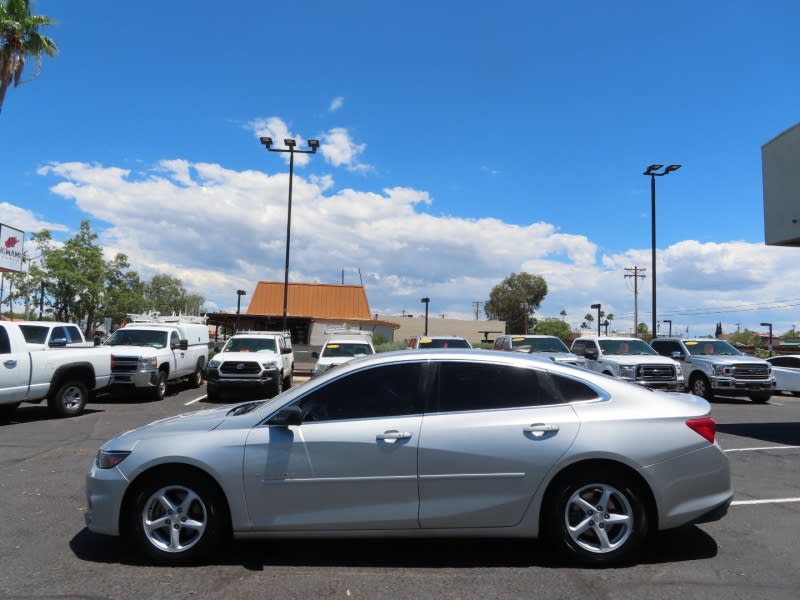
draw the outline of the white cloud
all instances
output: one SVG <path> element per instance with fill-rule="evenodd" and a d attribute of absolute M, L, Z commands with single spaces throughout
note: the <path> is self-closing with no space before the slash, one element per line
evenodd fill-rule
<path fill-rule="evenodd" d="M 416 310 L 420 294 L 432 297 L 431 311 L 473 319 L 472 301 L 485 302 L 492 287 L 512 272 L 526 271 L 544 276 L 550 290 L 537 315 L 556 317 L 566 309 L 568 322 L 577 326 L 595 301 L 617 317 L 611 326 L 626 332 L 633 328 L 634 297 L 633 280 L 625 278 L 625 267 L 644 267 L 646 278 L 638 282 L 639 321 L 650 324 L 650 248 L 632 248 L 625 253 L 598 256 L 596 244 L 583 234 L 561 231 L 550 223 L 510 224 L 494 218 L 469 219 L 429 214 L 428 208 L 435 202 L 426 191 L 401 186 L 375 191 L 335 188 L 329 176 L 294 174 L 289 278 L 293 281 L 340 282 L 344 270 L 346 284 L 364 280 L 371 306 L 391 311 Z M 235 289 L 251 291 L 258 280 L 283 280 L 287 202 L 288 173 L 269 174 L 253 170 L 236 171 L 217 164 L 165 160 L 142 172 L 89 163 L 53 163 L 39 172 L 61 180 L 51 188 L 55 196 L 75 203 L 90 219 L 109 223 L 100 240 L 109 256 L 122 251 L 144 278 L 162 272 L 181 278 L 186 286 L 207 298 L 211 307 L 235 307 Z M 711 334 L 718 320 L 729 330 L 738 322 L 772 321 L 776 332 L 788 331 L 798 308 L 774 309 L 768 318 L 759 308 L 775 300 L 786 300 L 783 305 L 800 304 L 800 269 L 795 250 L 734 241 L 705 244 L 687 239 L 658 252 L 658 317 L 672 319 L 674 331 L 690 326 L 690 333 Z M 17 214 L 34 221 L 35 217 L 6 203 L 3 214 Z"/>
<path fill-rule="evenodd" d="M 334 112 L 338 110 L 343 106 L 344 102 L 344 97 L 340 96 L 333 99 L 330 104 L 329 109 L 330 112 Z"/>
<path fill-rule="evenodd" d="M 33 212 L 19 207 L 7 202 L 0 202 L 0 213 L 3 224 L 20 230 L 27 233 L 37 232 L 46 229 L 52 232 L 66 232 L 70 230 L 66 225 L 45 221 L 36 216 Z"/>
<path fill-rule="evenodd" d="M 322 135 L 322 140 L 321 151 L 327 162 L 335 167 L 344 166 L 350 171 L 363 173 L 371 171 L 372 167 L 364 163 L 360 162 L 359 157 L 366 148 L 366 144 L 358 144 L 353 141 L 347 129 L 341 128 L 334 128 Z"/>

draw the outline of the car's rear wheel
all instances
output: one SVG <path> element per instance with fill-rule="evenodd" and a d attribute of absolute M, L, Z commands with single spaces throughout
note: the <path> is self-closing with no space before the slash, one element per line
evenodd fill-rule
<path fill-rule="evenodd" d="M 87 387 L 82 381 L 74 380 L 63 382 L 55 393 L 48 398 L 48 408 L 53 415 L 60 417 L 70 417 L 80 415 L 83 411 L 88 400 L 89 394 Z"/>
<path fill-rule="evenodd" d="M 203 362 L 202 358 L 198 360 L 195 370 L 190 377 L 189 380 L 190 387 L 195 389 L 201 387 L 203 380 Z"/>
<path fill-rule="evenodd" d="M 552 541 L 563 554 L 582 563 L 597 565 L 620 563 L 630 559 L 640 547 L 648 533 L 649 523 L 643 495 L 639 488 L 631 478 L 616 470 L 600 468 L 570 473 L 568 477 L 561 478 L 555 485 L 554 494 L 548 496 L 552 502 L 545 527 Z"/>
<path fill-rule="evenodd" d="M 206 476 L 167 471 L 147 480 L 138 488 L 128 519 L 128 530 L 141 553 L 154 562 L 161 564 L 178 564 L 193 563 L 208 557 L 211 553 L 227 536 L 229 529 L 229 521 L 226 502 L 217 488 Z"/>
<path fill-rule="evenodd" d="M 703 375 L 698 375 L 694 375 L 690 383 L 690 390 L 692 394 L 702 397 L 709 401 L 713 400 L 713 393 L 708 379 Z"/>

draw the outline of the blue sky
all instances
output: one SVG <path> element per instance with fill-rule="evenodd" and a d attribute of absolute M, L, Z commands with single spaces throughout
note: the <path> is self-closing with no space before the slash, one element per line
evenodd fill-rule
<path fill-rule="evenodd" d="M 617 317 L 611 328 L 632 329 L 634 294 L 624 267 L 650 268 L 650 187 L 642 172 L 649 163 L 682 163 L 680 171 L 657 180 L 658 313 L 684 334 L 709 335 L 720 320 L 726 332 L 773 321 L 776 333 L 800 326 L 800 271 L 797 250 L 764 246 L 761 146 L 800 120 L 800 42 L 796 33 L 800 5 L 795 0 L 676 2 L 658 6 L 634 2 L 425 2 L 321 1 L 291 2 L 178 0 L 122 2 L 38 0 L 35 10 L 59 21 L 46 31 L 59 44 L 59 57 L 44 60 L 39 78 L 9 91 L 0 118 L 0 222 L 29 232 L 48 227 L 62 241 L 75 233 L 81 219 L 89 219 L 109 253 L 124 252 L 143 277 L 168 272 L 205 297 L 211 310 L 235 309 L 237 288 L 252 291 L 256 280 L 283 280 L 288 179 L 285 155 L 265 152 L 258 135 L 321 139 L 321 152 L 295 168 L 290 281 L 365 283 L 372 311 L 386 315 L 422 311 L 421 296 L 431 297 L 431 314 L 469 317 L 497 283 L 514 271 L 544 275 L 550 289 L 537 316 L 557 316 L 563 309 L 574 327 L 597 301 Z M 639 285 L 639 321 L 650 323 L 650 279 Z"/>

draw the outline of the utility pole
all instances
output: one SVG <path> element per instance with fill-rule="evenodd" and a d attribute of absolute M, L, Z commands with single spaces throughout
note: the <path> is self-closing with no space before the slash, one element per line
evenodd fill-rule
<path fill-rule="evenodd" d="M 645 278 L 644 272 L 647 269 L 636 266 L 635 264 L 633 268 L 623 268 L 626 272 L 623 278 L 633 278 L 634 282 L 634 336 L 638 338 L 638 278 Z"/>
<path fill-rule="evenodd" d="M 479 313 L 482 302 L 480 301 L 473 301 L 472 303 L 475 309 L 475 320 L 479 320 Z"/>

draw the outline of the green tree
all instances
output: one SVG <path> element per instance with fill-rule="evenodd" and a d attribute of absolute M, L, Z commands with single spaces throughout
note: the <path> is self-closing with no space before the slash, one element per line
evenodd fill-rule
<path fill-rule="evenodd" d="M 536 334 L 557 336 L 565 341 L 570 337 L 571 333 L 569 325 L 561 319 L 555 318 L 548 318 L 538 320 L 533 332 Z"/>
<path fill-rule="evenodd" d="M 734 344 L 757 347 L 761 345 L 762 339 L 758 333 L 746 328 L 744 330 L 731 334 L 728 340 L 730 343 Z"/>
<path fill-rule="evenodd" d="M 144 305 L 147 310 L 154 310 L 163 315 L 178 314 L 199 314 L 205 301 L 202 296 L 195 294 L 189 294 L 183 287 L 181 279 L 163 274 L 154 276 L 149 282 L 144 285 Z"/>
<path fill-rule="evenodd" d="M 637 331 L 638 337 L 644 339 L 648 339 L 651 337 L 649 329 L 647 324 L 643 322 L 638 323 Z"/>
<path fill-rule="evenodd" d="M 532 319 L 533 313 L 537 310 L 548 291 L 546 281 L 540 276 L 523 272 L 511 274 L 491 290 L 490 295 L 484 306 L 487 318 L 506 321 L 506 331 L 515 332 L 525 332 L 526 324 L 529 326 L 533 323 Z"/>
<path fill-rule="evenodd" d="M 98 317 L 110 317 L 114 323 L 119 322 L 125 318 L 127 314 L 144 312 L 146 308 L 144 294 L 145 284 L 141 281 L 137 272 L 130 270 L 130 266 L 126 255 L 120 253 L 111 261 L 107 262 L 106 275 L 106 287 L 102 305 L 98 311 Z"/>
<path fill-rule="evenodd" d="M 31 14 L 32 0 L 0 0 L 0 112 L 8 89 L 13 84 L 14 88 L 23 83 L 22 76 L 27 57 L 35 57 L 37 64 L 35 78 L 40 71 L 42 54 L 52 57 L 57 53 L 56 44 L 52 39 L 40 33 L 40 28 L 55 24 L 54 20 L 47 16 Z"/>

